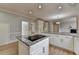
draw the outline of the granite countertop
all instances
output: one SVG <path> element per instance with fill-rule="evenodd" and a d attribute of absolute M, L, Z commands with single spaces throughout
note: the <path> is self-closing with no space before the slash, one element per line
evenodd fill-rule
<path fill-rule="evenodd" d="M 64 32 L 60 32 L 58 33 L 52 33 L 55 34 L 66 35 L 75 36 L 79 36 L 79 33 L 70 33 Z"/>
<path fill-rule="evenodd" d="M 28 46 L 30 46 L 35 44 L 45 39 L 46 37 L 47 39 L 47 36 L 43 38 L 33 41 L 28 40 L 27 37 L 28 36 L 22 36 L 24 35 L 20 36 L 15 37 L 20 41 L 27 45 Z"/>
<path fill-rule="evenodd" d="M 72 36 L 75 37 L 79 37 L 79 33 L 73 33 L 61 32 L 55 32 L 53 33 L 42 33 L 45 34 L 51 34 L 49 35 L 53 34 L 62 35 Z"/>

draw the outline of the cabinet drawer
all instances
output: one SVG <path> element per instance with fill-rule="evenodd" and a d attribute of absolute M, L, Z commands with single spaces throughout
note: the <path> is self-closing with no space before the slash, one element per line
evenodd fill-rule
<path fill-rule="evenodd" d="M 74 45 L 73 41 L 73 37 L 71 36 L 63 36 L 62 39 L 62 48 L 69 49 L 67 50 L 72 50 L 73 52 L 73 43 Z"/>

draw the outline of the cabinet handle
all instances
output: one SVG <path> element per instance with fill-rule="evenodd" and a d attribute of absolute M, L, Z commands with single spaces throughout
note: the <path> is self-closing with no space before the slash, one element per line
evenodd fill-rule
<path fill-rule="evenodd" d="M 45 53 L 45 47 L 43 47 L 43 53 Z"/>

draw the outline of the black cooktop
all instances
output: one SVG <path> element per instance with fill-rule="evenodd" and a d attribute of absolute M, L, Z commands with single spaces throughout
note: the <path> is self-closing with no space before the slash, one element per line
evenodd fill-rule
<path fill-rule="evenodd" d="M 31 35 L 33 36 L 30 36 L 29 35 L 28 40 L 33 41 L 35 41 L 42 38 L 47 37 L 44 35 Z"/>

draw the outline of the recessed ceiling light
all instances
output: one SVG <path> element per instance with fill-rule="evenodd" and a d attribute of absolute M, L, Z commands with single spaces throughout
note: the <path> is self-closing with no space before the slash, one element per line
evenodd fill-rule
<path fill-rule="evenodd" d="M 41 9 L 43 7 L 40 3 L 40 5 L 38 5 L 38 8 Z"/>
<path fill-rule="evenodd" d="M 62 9 L 62 6 L 58 6 L 58 9 Z"/>
<path fill-rule="evenodd" d="M 33 13 L 32 10 L 29 10 L 28 13 L 31 14 Z"/>

